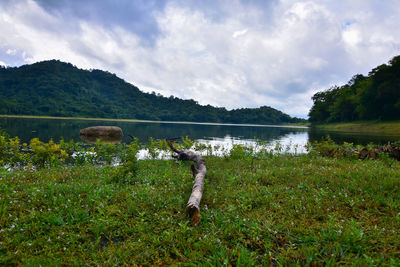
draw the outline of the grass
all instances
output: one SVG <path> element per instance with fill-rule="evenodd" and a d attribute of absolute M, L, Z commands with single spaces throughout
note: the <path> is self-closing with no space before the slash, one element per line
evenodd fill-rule
<path fill-rule="evenodd" d="M 51 266 L 71 265 L 75 266 L 98 265 L 106 266 L 145 265 L 215 266 L 230 265 L 235 266 L 272 265 L 313 265 L 400 266 L 400 163 L 387 158 L 361 161 L 349 158 L 324 158 L 315 153 L 297 155 L 269 153 L 265 151 L 256 154 L 238 145 L 230 154 L 223 157 L 205 156 L 208 169 L 201 209 L 202 220 L 197 227 L 190 226 L 184 212 L 193 182 L 189 163 L 170 160 L 138 160 L 136 175 L 116 176 L 116 167 L 86 164 L 82 166 L 62 165 L 50 168 L 15 170 L 0 169 L 0 265 Z"/>
<path fill-rule="evenodd" d="M 400 121 L 383 122 L 379 121 L 359 121 L 361 122 L 338 123 L 323 124 L 312 126 L 320 130 L 338 131 L 345 132 L 353 132 L 369 134 L 376 135 L 376 134 L 381 135 L 389 135 L 400 136 Z"/>

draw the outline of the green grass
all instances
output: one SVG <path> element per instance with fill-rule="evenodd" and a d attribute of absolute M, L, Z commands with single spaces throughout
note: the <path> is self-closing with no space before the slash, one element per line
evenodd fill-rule
<path fill-rule="evenodd" d="M 96 265 L 106 266 L 141 265 L 219 266 L 226 265 L 246 266 L 261 265 L 311 265 L 400 266 L 400 163 L 386 158 L 362 161 L 346 158 L 325 158 L 313 153 L 305 155 L 278 155 L 269 153 L 253 154 L 239 147 L 228 156 L 221 158 L 210 156 L 205 158 L 208 169 L 201 209 L 202 220 L 197 227 L 190 226 L 184 212 L 193 182 L 189 163 L 170 160 L 143 160 L 138 162 L 136 176 L 116 176 L 115 167 L 105 166 L 63 166 L 33 170 L 0 170 L 0 265 L 51 266 L 71 265 L 75 266 Z"/>
<path fill-rule="evenodd" d="M 367 134 L 390 135 L 400 136 L 400 121 L 383 122 L 379 121 L 361 121 L 359 122 L 337 123 L 323 124 L 312 126 L 320 130 L 338 131 L 345 132 L 354 132 Z"/>

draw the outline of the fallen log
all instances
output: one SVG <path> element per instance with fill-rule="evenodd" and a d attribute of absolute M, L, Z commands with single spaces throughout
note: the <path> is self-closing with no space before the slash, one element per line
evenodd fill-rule
<path fill-rule="evenodd" d="M 190 216 L 191 220 L 191 224 L 195 226 L 199 223 L 201 219 L 200 210 L 200 203 L 202 196 L 204 188 L 204 181 L 206 174 L 206 167 L 204 159 L 200 156 L 191 151 L 187 150 L 179 150 L 174 147 L 170 139 L 166 141 L 173 152 L 178 154 L 172 156 L 178 160 L 188 160 L 196 162 L 198 167 L 196 168 L 193 164 L 191 167 L 194 179 L 194 183 L 191 194 L 186 206 L 186 211 Z"/>

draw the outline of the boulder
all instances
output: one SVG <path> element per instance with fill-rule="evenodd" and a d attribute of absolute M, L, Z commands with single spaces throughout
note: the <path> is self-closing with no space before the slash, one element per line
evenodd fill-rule
<path fill-rule="evenodd" d="M 91 137 L 109 137 L 118 138 L 122 139 L 123 135 L 122 129 L 118 127 L 114 126 L 92 126 L 94 127 L 90 127 L 80 130 L 80 136 Z"/>

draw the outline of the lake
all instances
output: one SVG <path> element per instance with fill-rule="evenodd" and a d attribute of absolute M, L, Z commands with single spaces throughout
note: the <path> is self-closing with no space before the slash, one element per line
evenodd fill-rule
<path fill-rule="evenodd" d="M 400 136 L 380 136 L 350 133 L 324 132 L 306 127 L 294 127 L 271 125 L 245 125 L 174 123 L 147 122 L 99 120 L 65 119 L 20 118 L 0 117 L 0 129 L 4 130 L 12 136 L 18 136 L 22 142 L 29 142 L 32 138 L 37 137 L 42 141 L 48 142 L 52 138 L 56 143 L 62 138 L 67 141 L 72 139 L 75 141 L 81 141 L 79 134 L 80 129 L 92 126 L 104 125 L 107 126 L 118 126 L 123 130 L 124 136 L 122 142 L 128 142 L 132 139 L 128 135 L 136 136 L 140 142 L 145 143 L 151 136 L 155 139 L 176 138 L 176 137 L 187 136 L 193 140 L 198 140 L 203 143 L 226 146 L 231 146 L 232 142 L 237 143 L 254 144 L 256 140 L 268 141 L 272 147 L 278 143 L 292 151 L 297 144 L 296 152 L 304 152 L 303 146 L 310 141 L 320 140 L 328 135 L 336 142 L 341 143 L 345 141 L 364 145 L 371 142 L 382 144 L 392 141 L 400 140 Z"/>

